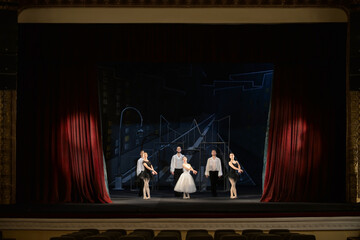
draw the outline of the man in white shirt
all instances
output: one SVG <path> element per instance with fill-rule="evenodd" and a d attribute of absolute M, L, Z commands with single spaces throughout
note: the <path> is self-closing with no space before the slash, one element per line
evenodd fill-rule
<path fill-rule="evenodd" d="M 212 156 L 207 161 L 205 172 L 205 176 L 207 179 L 210 175 L 212 197 L 213 196 L 215 197 L 217 196 L 217 192 L 216 191 L 218 178 L 219 178 L 223 175 L 222 170 L 221 163 L 220 159 L 216 156 L 216 150 L 212 150 L 211 154 Z"/>
<path fill-rule="evenodd" d="M 137 162 L 136 175 L 138 178 L 140 174 L 140 173 L 144 171 L 143 158 L 144 150 L 141 150 L 140 153 L 140 157 Z M 141 197 L 143 193 L 143 181 L 141 179 L 137 179 L 139 180 L 139 194 L 138 192 L 139 197 Z"/>
<path fill-rule="evenodd" d="M 175 186 L 180 176 L 183 172 L 183 159 L 184 155 L 181 154 L 182 149 L 181 148 L 179 145 L 176 150 L 177 152 L 176 154 L 172 156 L 170 167 L 170 171 L 171 173 L 174 177 L 174 186 Z M 181 193 L 177 192 L 174 191 L 175 197 L 180 197 L 181 195 Z"/>

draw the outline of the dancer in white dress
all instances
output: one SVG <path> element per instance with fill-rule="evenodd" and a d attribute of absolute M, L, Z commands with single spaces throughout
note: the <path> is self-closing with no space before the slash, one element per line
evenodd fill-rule
<path fill-rule="evenodd" d="M 183 172 L 179 178 L 175 186 L 174 191 L 179 192 L 183 192 L 183 199 L 189 199 L 190 197 L 189 193 L 191 193 L 196 192 L 196 188 L 194 180 L 190 173 L 192 171 L 196 176 L 197 172 L 197 171 L 193 169 L 191 165 L 187 163 L 187 159 L 184 155 L 183 160 Z"/>

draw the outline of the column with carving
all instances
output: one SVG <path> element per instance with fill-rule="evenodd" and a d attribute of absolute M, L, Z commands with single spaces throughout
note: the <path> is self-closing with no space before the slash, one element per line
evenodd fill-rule
<path fill-rule="evenodd" d="M 4 2 L 0 1 L 0 33 L 1 37 L 0 48 L 0 57 L 2 61 L 0 71 L 0 194 L 0 204 L 10 204 L 15 203 L 16 194 L 16 94 L 17 66 L 18 50 L 17 43 L 18 45 L 17 5 L 18 7 L 17 1 L 8 0 Z"/>
<path fill-rule="evenodd" d="M 16 112 L 16 90 L 0 90 L 0 156 L 0 204 L 6 204 L 15 203 L 16 179 Z"/>
<path fill-rule="evenodd" d="M 348 104 L 348 116 L 347 127 L 348 131 L 347 146 L 347 170 L 346 174 L 347 178 L 347 202 L 360 202 L 360 40 L 360 8 L 354 8 L 349 10 L 350 16 L 349 40 L 350 44 L 349 59 L 349 89 L 347 98 Z"/>
<path fill-rule="evenodd" d="M 349 144 L 347 166 L 347 182 L 348 186 L 347 190 L 348 200 L 350 202 L 360 202 L 360 91 L 350 91 L 349 97 L 350 99 L 350 108 L 349 131 Z"/>

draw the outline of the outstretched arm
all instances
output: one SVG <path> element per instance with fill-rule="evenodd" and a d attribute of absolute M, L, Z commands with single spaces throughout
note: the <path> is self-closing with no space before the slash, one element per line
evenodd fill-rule
<path fill-rule="evenodd" d="M 151 168 L 145 163 L 143 163 L 144 167 L 151 171 L 153 175 L 156 175 L 157 173 L 154 169 L 152 165 Z"/>
<path fill-rule="evenodd" d="M 238 168 L 238 172 L 241 173 L 244 171 L 242 170 L 239 162 L 237 161 L 239 167 Z"/>
<path fill-rule="evenodd" d="M 190 169 L 187 165 L 188 164 L 184 164 L 182 165 L 185 170 L 191 170 L 192 169 L 190 165 Z"/>
<path fill-rule="evenodd" d="M 150 168 L 144 161 L 143 165 L 145 168 L 151 171 L 153 170 L 153 167 Z"/>
<path fill-rule="evenodd" d="M 183 164 L 183 168 L 189 171 L 192 171 L 196 176 L 197 172 L 197 171 L 193 169 L 191 165 L 190 166 L 189 168 L 187 164 Z"/>
<path fill-rule="evenodd" d="M 153 166 L 151 167 L 152 171 L 152 174 L 155 175 L 158 173 L 155 171 Z"/>

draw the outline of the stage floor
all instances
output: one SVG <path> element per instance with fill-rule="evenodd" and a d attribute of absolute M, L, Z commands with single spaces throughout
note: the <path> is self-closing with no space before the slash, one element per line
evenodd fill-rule
<path fill-rule="evenodd" d="M 229 192 L 218 192 L 218 197 L 212 197 L 210 192 L 199 192 L 192 194 L 190 199 L 175 198 L 173 192 L 169 191 L 152 191 L 152 199 L 145 200 L 138 196 L 138 191 L 118 191 L 111 193 L 113 203 L 109 204 L 89 203 L 39 204 L 30 204 L 0 205 L 0 217 L 39 218 L 148 218 L 186 218 L 190 217 L 207 218 L 211 217 L 220 218 L 269 217 L 309 217 L 354 216 L 360 216 L 360 204 L 342 203 L 334 203 L 276 202 L 266 203 L 260 202 L 261 195 L 256 191 L 238 192 L 239 199 L 229 199 Z"/>

